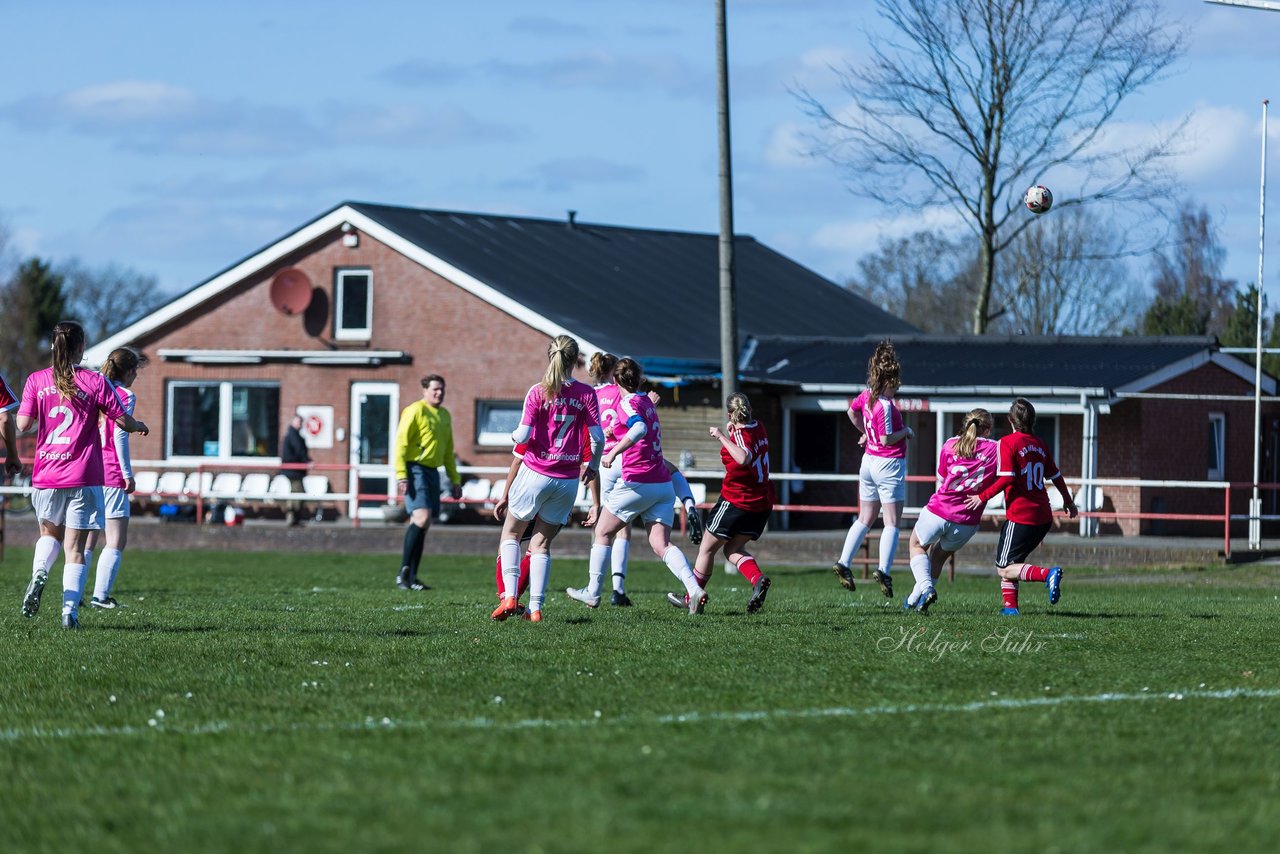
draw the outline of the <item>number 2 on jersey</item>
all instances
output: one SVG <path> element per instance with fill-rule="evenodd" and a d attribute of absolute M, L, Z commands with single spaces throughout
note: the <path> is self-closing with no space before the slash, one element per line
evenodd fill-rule
<path fill-rule="evenodd" d="M 57 406 L 48 411 L 51 418 L 62 418 L 61 422 L 55 426 L 49 435 L 47 443 L 51 445 L 66 445 L 71 444 L 72 440 L 70 436 L 64 435 L 71 427 L 74 422 L 74 411 L 65 406 Z"/>

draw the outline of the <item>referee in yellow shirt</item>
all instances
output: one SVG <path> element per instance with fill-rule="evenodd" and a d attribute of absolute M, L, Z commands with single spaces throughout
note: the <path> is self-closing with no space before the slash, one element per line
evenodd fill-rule
<path fill-rule="evenodd" d="M 441 488 L 438 468 L 443 465 L 450 479 L 452 496 L 460 498 L 460 479 L 456 466 L 451 417 L 449 411 L 442 407 L 446 390 L 444 377 L 432 374 L 421 378 L 422 399 L 406 407 L 400 416 L 393 456 L 399 491 L 410 517 L 404 540 L 401 567 L 396 583 L 402 589 L 420 591 L 430 589 L 417 579 L 426 532 L 433 514 L 438 513 Z"/>

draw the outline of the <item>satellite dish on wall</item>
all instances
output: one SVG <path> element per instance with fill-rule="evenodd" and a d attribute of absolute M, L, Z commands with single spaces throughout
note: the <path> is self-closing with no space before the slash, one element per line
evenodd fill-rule
<path fill-rule="evenodd" d="M 273 306 L 282 314 L 293 315 L 304 312 L 311 302 L 313 286 L 306 274 L 298 268 L 287 268 L 277 273 L 272 280 L 269 289 L 269 297 Z"/>

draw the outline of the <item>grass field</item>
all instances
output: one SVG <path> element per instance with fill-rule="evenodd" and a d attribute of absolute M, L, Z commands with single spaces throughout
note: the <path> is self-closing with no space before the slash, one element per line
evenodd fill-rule
<path fill-rule="evenodd" d="M 341 555 L 128 553 L 116 591 L 126 610 L 83 613 L 80 633 L 58 628 L 59 570 L 34 621 L 18 613 L 31 550 L 9 548 L 0 578 L 0 851 L 528 850 L 567 851 L 1061 850 L 1273 850 L 1280 819 L 1280 664 L 1275 637 L 1280 578 L 1272 568 L 1167 571 L 1120 584 L 1101 573 L 1069 573 L 1061 602 L 1050 610 L 1041 585 L 1023 584 L 1023 617 L 1000 619 L 997 582 L 972 576 L 942 586 L 933 618 L 905 614 L 869 584 L 850 595 L 823 569 L 773 569 L 774 587 L 763 613 L 745 616 L 746 591 L 737 577 L 717 576 L 706 616 L 690 619 L 661 600 L 675 582 L 659 563 L 636 563 L 629 586 L 636 608 L 589 610 L 560 596 L 549 600 L 544 624 L 491 623 L 492 561 L 478 558 L 434 559 L 425 570 L 435 590 L 417 595 L 393 589 L 394 559 Z M 583 582 L 585 561 L 560 560 L 553 570 L 552 588 Z"/>

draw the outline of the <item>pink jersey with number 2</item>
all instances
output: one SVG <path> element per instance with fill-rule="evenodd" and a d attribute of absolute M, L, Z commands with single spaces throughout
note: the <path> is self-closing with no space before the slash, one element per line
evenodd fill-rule
<path fill-rule="evenodd" d="M 939 487 L 925 507 L 942 519 L 960 524 L 976 524 L 980 519 L 984 508 L 969 511 L 964 502 L 968 495 L 979 493 L 995 481 L 998 458 L 998 443 L 988 438 L 977 437 L 974 458 L 964 458 L 957 455 L 954 449 L 959 437 L 952 437 L 946 441 L 939 456 L 938 469 Z"/>
<path fill-rule="evenodd" d="M 601 426 L 604 433 L 604 453 L 610 451 L 613 447 L 626 432 L 625 419 L 621 412 L 620 405 L 623 395 L 622 389 L 615 383 L 606 383 L 595 387 L 595 391 L 598 399 Z"/>
<path fill-rule="evenodd" d="M 73 373 L 77 393 L 70 399 L 62 397 L 55 385 L 53 369 L 48 368 L 30 375 L 25 384 L 18 415 L 37 418 L 37 441 L 32 483 L 36 488 L 60 488 L 104 485 L 104 471 L 98 427 L 99 412 L 112 422 L 126 413 L 106 378 L 89 369 L 77 367 Z"/>
<path fill-rule="evenodd" d="M 596 393 L 589 385 L 570 379 L 563 384 L 552 399 L 546 400 L 541 385 L 534 385 L 526 395 L 521 422 L 532 430 L 522 462 L 529 470 L 554 478 L 578 478 L 583 460 L 583 445 L 582 436 L 585 429 L 599 425 L 599 406 Z"/>

